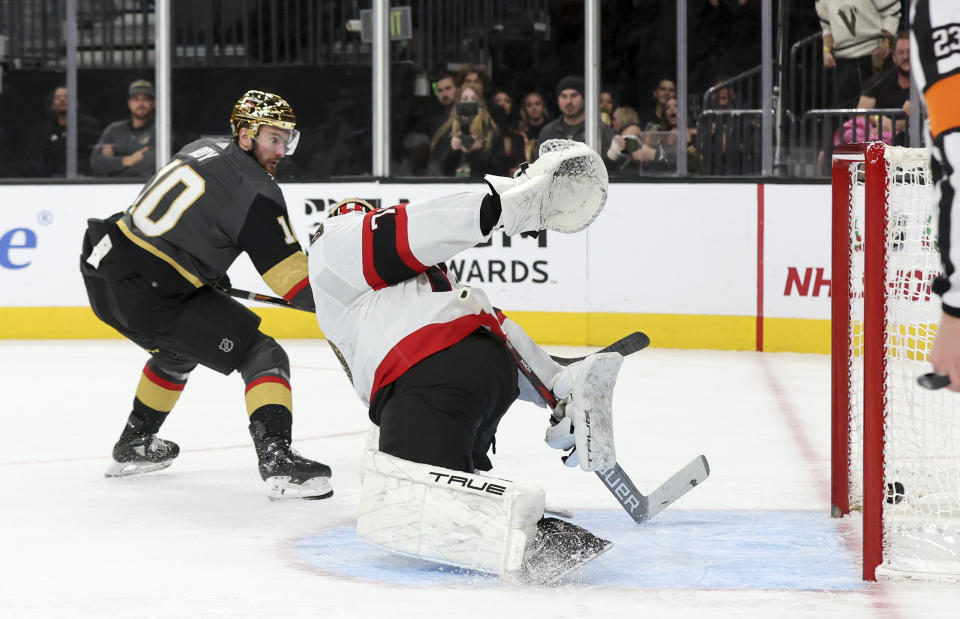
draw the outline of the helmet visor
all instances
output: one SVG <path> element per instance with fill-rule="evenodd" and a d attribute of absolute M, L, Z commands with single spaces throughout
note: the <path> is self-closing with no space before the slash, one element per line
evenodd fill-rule
<path fill-rule="evenodd" d="M 299 142 L 300 137 L 300 133 L 297 129 L 293 129 L 289 131 L 289 135 L 286 141 L 286 152 L 285 150 L 287 156 L 294 154 Z"/>

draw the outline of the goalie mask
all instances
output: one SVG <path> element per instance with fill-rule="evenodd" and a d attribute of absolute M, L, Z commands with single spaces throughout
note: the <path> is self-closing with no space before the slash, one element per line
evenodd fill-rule
<path fill-rule="evenodd" d="M 366 213 L 375 210 L 373 206 L 368 202 L 362 199 L 350 198 L 339 202 L 330 209 L 327 218 L 354 212 L 359 212 Z"/>
<path fill-rule="evenodd" d="M 285 131 L 289 134 L 286 141 L 286 155 L 293 154 L 297 146 L 300 134 L 295 128 L 296 124 L 296 118 L 291 106 L 284 99 L 274 94 L 256 90 L 248 90 L 235 104 L 230 116 L 230 123 L 233 136 L 237 136 L 241 128 L 248 128 L 251 138 L 256 139 L 259 130 L 262 125 L 269 125 Z"/>
<path fill-rule="evenodd" d="M 357 212 L 364 214 L 376 210 L 369 202 L 362 199 L 354 198 L 350 198 L 341 201 L 331 207 L 326 217 L 327 219 L 341 215 Z M 325 226 L 321 223 L 311 238 L 310 245 L 317 241 L 323 234 Z"/>

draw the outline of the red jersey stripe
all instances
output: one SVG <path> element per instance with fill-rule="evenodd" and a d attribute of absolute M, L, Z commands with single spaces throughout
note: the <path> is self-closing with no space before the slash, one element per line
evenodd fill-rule
<path fill-rule="evenodd" d="M 283 298 L 288 301 L 294 298 L 298 293 L 309 285 L 309 277 L 304 277 L 301 281 L 296 284 L 285 294 Z"/>
<path fill-rule="evenodd" d="M 177 383 L 164 379 L 152 371 L 148 365 L 145 365 L 143 371 L 144 376 L 151 382 L 164 389 L 178 392 L 183 390 L 185 386 L 185 383 Z"/>
<path fill-rule="evenodd" d="M 290 386 L 289 382 L 280 376 L 268 375 L 269 376 L 264 376 L 253 381 L 246 386 L 245 393 L 249 392 L 253 388 L 261 384 L 268 383 L 277 383 L 285 387 L 289 390 Z"/>
<path fill-rule="evenodd" d="M 502 337 L 503 333 L 500 325 L 492 315 L 485 313 L 465 315 L 449 322 L 429 324 L 409 334 L 394 346 L 380 363 L 375 373 L 370 395 L 370 402 L 379 389 L 397 379 L 411 367 L 428 356 L 454 345 L 481 326 L 486 326 Z"/>

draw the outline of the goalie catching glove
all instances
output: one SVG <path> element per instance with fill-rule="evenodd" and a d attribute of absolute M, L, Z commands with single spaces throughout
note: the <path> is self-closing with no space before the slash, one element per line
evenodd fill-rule
<path fill-rule="evenodd" d="M 571 467 L 579 466 L 586 471 L 603 471 L 616 465 L 616 457 L 612 421 L 612 400 L 613 390 L 623 357 L 617 353 L 603 353 L 589 356 L 582 361 L 569 366 L 556 377 L 552 390 L 559 402 L 551 419 L 552 426 L 546 430 L 545 442 L 555 449 L 573 450 L 562 458 L 565 465 Z"/>
<path fill-rule="evenodd" d="M 548 140 L 541 146 L 539 157 L 532 165 L 520 168 L 514 178 L 486 175 L 485 179 L 495 193 L 499 195 L 502 210 L 500 220 L 494 229 L 501 229 L 508 235 L 547 229 L 565 233 L 573 233 L 584 229 L 597 218 L 606 201 L 608 181 L 607 171 L 600 155 L 583 143 L 567 140 Z"/>

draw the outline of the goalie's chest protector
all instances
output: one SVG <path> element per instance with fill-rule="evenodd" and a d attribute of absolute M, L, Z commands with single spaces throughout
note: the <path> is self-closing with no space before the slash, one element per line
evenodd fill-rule
<path fill-rule="evenodd" d="M 369 213 L 350 213 L 329 219 L 309 250 L 310 276 L 320 327 L 342 357 L 358 395 L 368 407 L 374 393 L 421 360 L 460 341 L 470 333 L 483 325 L 500 330 L 494 311 L 481 292 L 477 291 L 485 311 L 475 315 L 457 300 L 461 286 L 438 264 L 485 239 L 479 229 L 478 207 L 482 194 L 460 194 L 436 200 L 382 209 Z"/>

